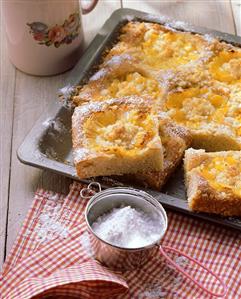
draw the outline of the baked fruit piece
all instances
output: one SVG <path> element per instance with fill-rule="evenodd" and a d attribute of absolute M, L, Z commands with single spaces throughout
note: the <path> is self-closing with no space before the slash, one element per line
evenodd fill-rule
<path fill-rule="evenodd" d="M 232 84 L 241 83 L 241 52 L 240 48 L 230 46 L 226 44 L 222 43 L 223 47 L 222 51 L 219 52 L 212 60 L 209 64 L 209 70 L 214 79 L 228 84 Z"/>
<path fill-rule="evenodd" d="M 72 97 L 74 104 L 78 106 L 91 101 L 102 101 L 108 99 L 133 95 L 141 96 L 146 95 L 153 98 L 157 102 L 161 102 L 163 95 L 163 89 L 158 81 L 151 77 L 149 73 L 139 64 L 138 59 L 135 59 L 127 54 L 120 54 L 112 57 L 101 65 L 99 70 L 92 76 L 86 85 L 77 88 L 76 95 Z"/>
<path fill-rule="evenodd" d="M 130 175 L 124 175 L 120 177 L 116 177 L 115 179 L 129 184 L 133 183 L 141 186 L 148 187 L 153 189 L 160 190 L 166 182 L 170 176 L 175 170 L 182 160 L 185 151 L 190 145 L 192 140 L 190 131 L 187 129 L 174 123 L 171 119 L 166 116 L 164 112 L 159 115 L 159 134 L 161 138 L 162 142 L 164 158 L 163 169 L 160 171 L 148 171 Z"/>
<path fill-rule="evenodd" d="M 188 202 L 190 209 L 195 211 L 219 214 L 226 216 L 241 216 L 241 151 L 230 151 L 211 153 L 207 153 L 203 150 L 194 150 L 193 148 L 186 150 L 185 155 L 184 162 L 186 186 L 187 190 Z"/>
<path fill-rule="evenodd" d="M 183 32 L 154 23 L 142 22 L 128 22 L 121 30 L 120 40 L 111 50 L 108 54 L 107 58 L 112 55 L 116 55 L 122 53 L 128 53 L 134 57 L 140 59 L 143 65 L 152 69 L 153 70 L 176 70 L 179 66 L 195 64 L 202 61 L 208 61 L 213 54 L 212 49 L 215 39 L 206 39 L 202 36 L 197 34 L 193 34 L 189 32 Z"/>
<path fill-rule="evenodd" d="M 239 88 L 229 87 L 215 81 L 211 81 L 209 85 L 200 87 L 198 86 L 176 91 L 170 92 L 166 98 L 164 109 L 175 122 L 190 129 L 192 133 L 193 139 L 192 147 L 196 148 L 202 148 L 208 151 L 237 150 L 241 150 L 241 119 L 240 114 L 241 94 Z"/>
<path fill-rule="evenodd" d="M 158 24 L 141 22 L 130 22 L 121 29 L 119 41 L 107 54 L 104 58 L 104 62 L 98 67 L 99 70 L 92 76 L 87 84 L 77 87 L 75 94 L 72 99 L 75 105 L 80 105 L 85 102 L 94 101 L 100 101 L 116 97 L 120 97 L 132 95 L 139 95 L 147 94 L 160 101 L 162 100 L 163 94 L 168 85 L 170 78 L 175 77 L 177 72 L 183 72 L 189 74 L 192 68 L 193 78 L 202 77 L 203 64 L 211 59 L 213 53 L 212 48 L 215 43 L 204 38 L 202 36 L 184 32 L 176 31 Z M 186 81 L 190 82 L 190 76 Z M 199 66 L 198 70 L 195 69 Z"/>
<path fill-rule="evenodd" d="M 151 100 L 147 101 L 140 97 L 133 96 L 119 99 L 113 99 L 102 102 L 94 102 L 75 108 L 72 118 L 72 134 L 74 162 L 76 167 L 77 173 L 80 178 L 86 178 L 96 176 L 113 175 L 153 170 L 160 171 L 163 166 L 163 156 L 161 140 L 158 131 L 159 125 L 157 116 L 152 113 L 152 109 Z"/>

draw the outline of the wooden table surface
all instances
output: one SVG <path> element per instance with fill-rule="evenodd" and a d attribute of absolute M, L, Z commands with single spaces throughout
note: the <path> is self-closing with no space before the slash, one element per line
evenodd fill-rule
<path fill-rule="evenodd" d="M 0 188 L 1 192 L 0 203 L 0 267 L 13 244 L 22 222 L 31 203 L 35 189 L 39 186 L 50 189 L 54 191 L 67 192 L 71 180 L 46 171 L 40 170 L 21 164 L 16 157 L 16 151 L 26 135 L 39 117 L 44 111 L 48 103 L 56 99 L 56 91 L 62 86 L 64 79 L 68 76 L 68 72 L 61 75 L 50 77 L 34 77 L 23 73 L 15 69 L 8 58 L 2 18 L 2 8 L 1 10 L 1 53 L 0 67 L 1 73 L 0 81 L 1 85 L 0 129 L 1 139 L 0 163 L 1 171 Z M 199 1 L 191 0 L 162 1 L 116 0 L 100 0 L 95 10 L 88 15 L 83 17 L 84 30 L 87 43 L 90 42 L 98 30 L 113 11 L 121 7 L 126 7 L 133 8 L 158 15 L 161 14 L 198 25 L 234 34 L 241 35 L 241 0 L 233 0 L 213 1 L 203 0 Z"/>

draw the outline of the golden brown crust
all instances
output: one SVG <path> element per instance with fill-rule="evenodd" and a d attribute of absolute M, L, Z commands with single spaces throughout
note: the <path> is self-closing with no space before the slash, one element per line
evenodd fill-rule
<path fill-rule="evenodd" d="M 116 178 L 123 182 L 127 182 L 130 184 L 132 183 L 153 189 L 160 190 L 167 181 L 170 176 L 175 170 L 180 163 L 183 157 L 184 152 L 190 145 L 192 140 L 190 131 L 182 126 L 179 126 L 174 123 L 163 113 L 159 115 L 159 133 L 162 141 L 164 156 L 164 162 L 162 171 L 152 171 L 140 173 L 132 175 L 126 175 L 122 177 Z"/>
<path fill-rule="evenodd" d="M 130 53 L 132 56 L 141 58 L 142 62 L 146 67 L 150 67 L 152 70 L 156 68 L 161 69 L 158 65 L 159 64 L 163 65 L 163 60 L 172 58 L 178 54 L 181 51 L 180 55 L 184 55 L 185 49 L 181 49 L 183 42 L 187 42 L 194 47 L 197 54 L 198 61 L 207 61 L 212 54 L 210 51 L 214 48 L 217 41 L 214 39 L 206 39 L 199 35 L 186 32 L 177 31 L 169 27 L 154 23 L 137 22 L 128 22 L 121 30 L 120 40 L 109 52 L 106 58 L 107 59 L 113 55 L 124 53 Z M 179 61 L 175 60 L 176 64 L 172 66 L 175 67 L 179 66 Z M 166 43 L 163 50 L 163 41 L 167 42 Z M 154 66 L 153 63 L 152 56 L 154 56 Z"/>
<path fill-rule="evenodd" d="M 204 177 L 200 171 L 200 166 L 217 157 L 222 157 L 224 158 L 228 155 L 239 155 L 241 158 L 241 152 L 227 152 L 207 153 L 203 150 L 188 149 L 185 153 L 184 163 L 185 177 L 185 182 L 187 190 L 188 202 L 190 209 L 194 211 L 201 212 L 205 212 L 218 214 L 226 216 L 241 216 L 241 197 L 237 194 L 232 191 L 232 189 L 226 188 L 221 189 L 213 187 L 209 181 Z"/>
<path fill-rule="evenodd" d="M 131 183 L 135 183 L 160 190 L 170 175 L 176 168 L 182 158 L 184 150 L 188 148 L 192 139 L 192 148 L 203 148 L 209 151 L 236 150 L 241 150 L 241 128 L 240 109 L 241 87 L 241 49 L 222 42 L 208 36 L 203 36 L 186 32 L 180 32 L 158 24 L 141 22 L 128 22 L 121 30 L 119 42 L 108 52 L 98 70 L 90 79 L 88 84 L 77 88 L 76 94 L 73 98 L 75 105 L 80 106 L 84 104 L 99 101 L 105 101 L 112 98 L 121 98 L 134 95 L 142 96 L 148 106 L 151 102 L 156 111 L 165 111 L 172 121 L 165 117 L 160 120 L 160 134 L 162 138 L 165 157 L 162 171 L 147 171 L 130 175 L 126 174 L 120 179 Z M 218 212 L 219 198 L 214 191 L 201 183 L 207 195 L 197 197 L 192 203 L 192 208 L 196 209 L 196 205 L 208 204 L 207 198 L 212 198 L 213 205 L 212 209 Z M 190 159 L 185 159 L 187 172 L 192 165 L 201 163 L 202 159 L 206 160 L 206 153 L 198 152 Z M 194 171 L 194 179 L 187 183 L 192 187 L 188 190 L 195 190 L 201 180 L 196 181 L 197 175 Z M 83 146 L 77 142 L 78 136 L 73 126 L 73 138 L 74 148 Z M 78 163 L 76 171 L 82 176 L 80 167 Z M 225 215 L 221 202 L 220 213 Z M 226 203 L 228 211 L 228 203 L 232 201 L 229 197 Z M 167 104 L 172 97 L 171 105 Z"/>
<path fill-rule="evenodd" d="M 109 84 L 115 79 L 125 75 L 132 72 L 137 72 L 144 73 L 144 70 L 138 65 L 138 61 L 129 55 L 124 53 L 125 54 L 117 55 L 112 57 L 108 60 L 104 61 L 102 65 L 100 65 L 100 69 L 89 79 L 89 83 L 83 86 L 78 88 L 77 95 L 73 96 L 73 101 L 76 106 L 79 106 L 86 102 L 94 101 L 98 101 L 102 100 L 102 96 L 101 91 L 108 87 Z"/>
<path fill-rule="evenodd" d="M 158 170 L 162 169 L 163 161 L 163 157 L 161 140 L 158 133 L 158 119 L 152 112 L 151 100 L 147 101 L 142 98 L 133 96 L 120 99 L 113 99 L 102 102 L 93 102 L 76 108 L 72 117 L 72 132 L 74 160 L 78 176 L 82 178 L 97 176 L 120 174 L 129 173 L 134 173 L 143 170 Z"/>
<path fill-rule="evenodd" d="M 189 187 L 191 190 L 187 194 L 194 194 L 189 201 L 189 206 L 191 210 L 198 212 L 204 212 L 218 214 L 225 216 L 241 216 L 241 198 L 235 195 L 231 192 L 226 192 L 224 196 L 219 192 L 213 188 L 197 173 L 193 172 L 192 175 L 193 176 L 192 181 L 193 187 Z"/>
<path fill-rule="evenodd" d="M 239 100 L 241 95 L 237 97 L 237 89 L 241 94 L 241 50 L 233 46 L 206 35 L 202 36 L 188 32 L 176 31 L 170 27 L 148 22 L 138 22 L 132 21 L 122 27 L 119 42 L 109 50 L 98 70 L 91 78 L 88 84 L 77 88 L 76 95 L 72 98 L 76 106 L 86 102 L 95 101 L 101 101 L 115 97 L 135 95 L 141 96 L 146 95 L 154 98 L 156 107 L 160 111 L 165 111 L 178 124 L 191 130 L 193 138 L 192 146 L 196 148 L 203 148 L 209 151 L 230 150 L 239 150 L 241 146 L 240 119 L 232 110 L 239 108 Z M 166 105 L 166 99 L 179 97 L 180 103 L 178 108 Z M 193 94 L 185 95 L 190 89 L 194 90 Z"/>
<path fill-rule="evenodd" d="M 72 97 L 73 101 L 76 106 L 80 106 L 84 103 L 94 101 L 102 101 L 113 98 L 120 98 L 126 96 L 134 96 L 132 95 L 153 97 L 157 102 L 161 102 L 164 91 L 159 82 L 150 76 L 148 69 L 142 66 L 138 60 L 126 53 L 113 56 L 102 64 L 100 70 L 98 71 L 90 78 L 89 83 L 80 88 L 76 95 Z"/>

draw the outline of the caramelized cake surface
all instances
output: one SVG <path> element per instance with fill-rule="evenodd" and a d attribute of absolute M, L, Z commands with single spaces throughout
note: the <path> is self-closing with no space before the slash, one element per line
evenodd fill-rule
<path fill-rule="evenodd" d="M 193 141 L 192 147 L 203 148 L 209 151 L 230 150 L 241 150 L 241 52 L 239 48 L 210 37 L 188 32 L 177 31 L 169 27 L 157 24 L 144 22 L 129 22 L 121 28 L 119 40 L 108 52 L 98 70 L 86 85 L 79 87 L 73 100 L 77 106 L 85 102 L 98 101 L 103 101 L 107 99 L 134 95 L 151 97 L 154 99 L 153 104 L 158 112 L 166 112 L 174 122 L 191 130 Z"/>
<path fill-rule="evenodd" d="M 184 164 L 189 207 L 194 211 L 207 212 L 219 214 L 226 216 L 241 216 L 241 151 L 227 151 L 211 153 L 207 153 L 203 150 L 187 149 L 185 155 Z"/>
<path fill-rule="evenodd" d="M 158 117 L 159 121 L 159 134 L 161 138 L 163 150 L 163 155 L 164 159 L 163 164 L 163 169 L 160 171 L 149 171 L 141 172 L 134 174 L 121 176 L 114 178 L 117 180 L 125 183 L 148 187 L 153 189 L 160 190 L 167 181 L 168 179 L 179 165 L 181 163 L 185 150 L 190 146 L 192 139 L 190 130 L 183 127 L 172 122 L 172 121 L 165 113 L 161 113 Z"/>
<path fill-rule="evenodd" d="M 125 98 L 108 100 L 103 102 L 90 103 L 76 108 L 72 118 L 72 130 L 74 154 L 74 159 L 79 177 L 83 178 L 95 176 L 134 173 L 140 171 L 161 170 L 163 165 L 163 157 L 161 140 L 159 134 L 159 123 L 156 115 L 152 113 L 152 105 L 141 98 L 132 96 Z"/>

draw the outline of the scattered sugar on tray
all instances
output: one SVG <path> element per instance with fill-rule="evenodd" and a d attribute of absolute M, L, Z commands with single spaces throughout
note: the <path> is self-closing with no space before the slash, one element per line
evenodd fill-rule
<path fill-rule="evenodd" d="M 66 96 L 70 96 L 71 94 L 74 90 L 74 86 L 73 86 L 69 84 L 59 89 L 59 93 L 62 95 Z"/>
<path fill-rule="evenodd" d="M 51 124 L 53 129 L 59 133 L 67 132 L 65 131 L 67 130 L 66 126 L 60 118 L 55 118 L 57 119 L 53 120 Z"/>
<path fill-rule="evenodd" d="M 75 91 L 75 87 L 69 84 L 59 89 L 58 94 L 58 95 L 62 102 L 62 104 L 66 109 L 72 108 L 72 101 L 70 100 L 72 95 L 73 95 Z"/>
<path fill-rule="evenodd" d="M 109 212 L 97 218 L 97 220 L 92 224 L 92 228 L 95 233 L 101 238 L 106 241 L 114 245 L 126 248 L 137 248 L 146 246 L 158 240 L 160 236 L 163 226 L 162 222 L 159 215 L 150 215 L 144 211 L 138 210 L 129 206 L 122 207 L 113 209 Z"/>
<path fill-rule="evenodd" d="M 51 118 L 48 118 L 41 124 L 45 127 L 47 127 L 51 124 L 52 120 Z"/>
<path fill-rule="evenodd" d="M 90 81 L 95 81 L 100 79 L 106 75 L 107 74 L 107 70 L 103 68 L 98 71 L 92 76 L 91 77 L 89 80 Z"/>
<path fill-rule="evenodd" d="M 204 36 L 203 34 L 203 37 L 207 42 L 212 43 L 215 41 L 215 37 L 209 34 L 205 34 Z"/>
<path fill-rule="evenodd" d="M 145 16 L 145 20 L 150 22 L 157 23 L 166 23 L 171 21 L 168 17 L 164 16 L 157 16 L 152 14 L 148 14 Z"/>
<path fill-rule="evenodd" d="M 46 149 L 45 154 L 45 156 L 49 158 L 56 159 L 58 158 L 58 155 L 54 148 L 50 146 L 50 147 Z"/>
<path fill-rule="evenodd" d="M 171 21 L 167 21 L 165 24 L 166 27 L 168 28 L 172 28 L 176 29 L 175 28 L 183 30 L 187 30 L 189 31 L 191 27 L 191 25 L 186 22 L 173 20 L 169 20 Z"/>
<path fill-rule="evenodd" d="M 134 20 L 135 20 L 135 16 L 133 15 L 126 15 L 125 18 L 128 22 L 130 22 Z"/>

